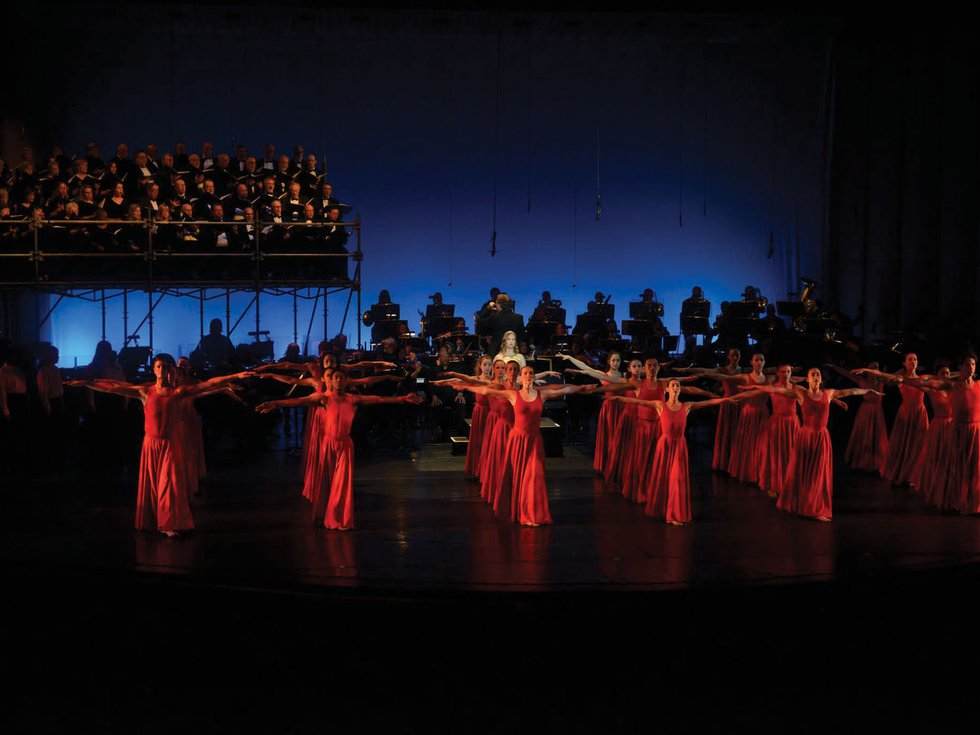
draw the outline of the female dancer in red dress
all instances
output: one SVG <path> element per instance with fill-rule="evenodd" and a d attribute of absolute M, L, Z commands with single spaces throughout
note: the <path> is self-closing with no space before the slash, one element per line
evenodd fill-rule
<path fill-rule="evenodd" d="M 610 401 L 611 395 L 607 393 L 603 402 L 598 418 L 594 455 L 594 469 L 596 473 L 604 474 L 605 465 L 612 447 L 616 440 L 614 430 L 624 407 L 623 403 Z M 612 351 L 608 357 L 608 367 L 605 373 L 595 370 L 583 362 L 571 356 L 558 352 L 555 357 L 567 360 L 573 363 L 580 371 L 605 383 L 622 381 L 624 377 L 620 370 L 622 357 L 618 351 Z"/>
<path fill-rule="evenodd" d="M 660 432 L 653 461 L 645 478 L 646 514 L 676 526 L 683 525 L 691 521 L 690 482 L 689 460 L 685 432 L 688 413 L 692 410 L 739 400 L 739 395 L 696 402 L 680 403 L 679 398 L 682 389 L 679 379 L 673 378 L 667 381 L 667 401 L 614 396 L 610 400 L 652 408 L 658 413 Z"/>
<path fill-rule="evenodd" d="M 481 460 L 482 447 L 486 444 L 491 415 L 490 400 L 487 396 L 478 394 L 471 421 L 465 468 L 465 473 L 473 478 L 481 475 L 482 458 Z M 475 367 L 475 374 L 471 376 L 451 371 L 444 371 L 439 375 L 478 385 L 492 385 L 500 380 L 506 373 L 506 364 L 498 353 L 498 359 L 493 360 L 487 355 L 480 357 Z M 552 371 L 546 371 L 535 375 L 536 380 L 545 376 L 561 377 L 559 373 Z M 494 377 L 494 365 L 500 365 L 498 377 Z M 514 360 L 518 368 L 521 366 L 520 361 Z"/>
<path fill-rule="evenodd" d="M 783 490 L 777 502 L 778 509 L 827 522 L 832 518 L 833 456 L 829 433 L 826 429 L 831 400 L 852 395 L 863 395 L 871 391 L 864 388 L 837 390 L 822 388 L 822 374 L 818 368 L 811 368 L 807 374 L 807 387 L 745 386 L 741 389 L 794 398 L 800 404 L 803 418 L 802 426 L 799 430 L 787 473 Z"/>
<path fill-rule="evenodd" d="M 470 444 L 467 453 L 466 467 L 471 468 L 470 459 L 472 449 L 475 465 L 472 475 L 481 483 L 481 495 L 492 508 L 502 472 L 500 461 L 506 448 L 507 438 L 514 421 L 513 410 L 509 403 L 483 395 L 477 394 L 477 402 L 471 422 Z M 449 371 L 441 374 L 472 384 L 506 387 L 516 391 L 516 382 L 520 367 L 516 360 L 506 364 L 500 359 L 492 361 L 492 375 L 477 378 Z M 474 429 L 477 425 L 477 409 L 480 405 L 484 406 L 482 425 L 474 439 Z M 546 375 L 559 376 L 556 372 L 538 373 L 535 378 Z"/>
<path fill-rule="evenodd" d="M 866 368 L 855 370 L 854 374 L 867 374 L 879 377 L 887 381 L 900 383 L 899 388 L 902 398 L 902 402 L 893 424 L 884 464 L 884 476 L 894 485 L 912 484 L 912 474 L 923 448 L 929 421 L 924 404 L 924 393 L 911 385 L 907 386 L 900 384 L 906 379 L 929 378 L 917 374 L 918 359 L 916 353 L 908 353 L 905 357 L 904 369 L 894 374 L 888 374 Z"/>
<path fill-rule="evenodd" d="M 189 481 L 186 475 L 186 465 L 180 440 L 183 434 L 180 428 L 182 402 L 213 392 L 222 392 L 226 384 L 238 378 L 250 377 L 253 373 L 245 372 L 219 377 L 193 385 L 175 386 L 175 366 L 172 356 L 161 354 L 154 358 L 152 365 L 156 382 L 140 386 L 124 384 L 112 380 L 68 381 L 65 385 L 85 387 L 98 391 L 139 399 L 144 403 L 145 433 L 141 456 L 135 527 L 138 531 L 153 528 L 170 537 L 194 528 L 189 499 Z"/>
<path fill-rule="evenodd" d="M 645 479 L 654 458 L 660 435 L 660 418 L 655 408 L 648 404 L 635 405 L 636 411 L 636 428 L 633 439 L 633 446 L 625 472 L 622 487 L 623 496 L 639 504 L 645 504 L 647 499 Z M 666 382 L 657 378 L 660 367 L 657 358 L 648 358 L 644 363 L 644 378 L 634 396 L 641 401 L 663 401 L 667 398 L 664 389 Z"/>
<path fill-rule="evenodd" d="M 953 448 L 945 494 L 942 507 L 965 514 L 980 514 L 980 384 L 975 377 L 977 362 L 976 355 L 968 354 L 962 359 L 958 379 L 954 380 L 930 380 L 929 385 L 948 391 L 952 405 L 953 423 Z"/>
<path fill-rule="evenodd" d="M 955 459 L 953 464 L 956 487 L 960 499 L 959 509 L 962 514 L 980 514 L 980 386 L 975 379 L 976 359 L 975 355 L 967 355 L 961 362 L 958 385 L 952 392 L 955 427 Z"/>
<path fill-rule="evenodd" d="M 760 393 L 751 395 L 744 401 L 739 413 L 737 429 L 731 442 L 727 471 L 733 477 L 741 481 L 756 484 L 760 481 L 762 465 L 767 439 L 767 431 L 770 415 L 767 395 Z M 702 376 L 721 381 L 725 386 L 737 388 L 768 385 L 771 380 L 764 374 L 765 358 L 761 353 L 754 353 L 751 360 L 752 370 L 747 374 L 730 374 L 719 371 L 708 371 Z M 718 445 L 716 436 L 716 450 Z"/>
<path fill-rule="evenodd" d="M 622 416 L 633 415 L 635 426 L 627 443 L 623 442 L 621 488 L 623 497 L 638 503 L 646 503 L 644 479 L 653 459 L 660 433 L 660 419 L 655 409 L 650 405 L 635 405 L 627 403 Z M 589 392 L 611 392 L 632 388 L 635 397 L 645 401 L 666 400 L 664 389 L 669 379 L 657 377 L 661 366 L 656 358 L 650 357 L 643 364 L 644 376 L 642 380 L 631 379 L 608 383 Z M 718 397 L 714 393 L 692 386 L 682 385 L 681 393 L 702 395 L 712 399 Z M 697 380 L 698 376 L 687 376 L 682 378 L 672 378 L 683 384 Z M 617 431 L 617 437 L 623 436 Z"/>
<path fill-rule="evenodd" d="M 636 406 L 626 404 L 620 414 L 611 435 L 616 439 L 609 444 L 609 459 L 604 463 L 603 476 L 605 483 L 615 486 L 622 486 L 629 453 L 632 451 L 638 416 L 638 411 Z M 638 391 L 641 384 L 641 374 L 643 370 L 643 363 L 638 359 L 633 359 L 629 362 L 625 384 L 611 387 Z"/>
<path fill-rule="evenodd" d="M 795 396 L 773 393 L 770 396 L 772 407 L 772 413 L 769 420 L 760 471 L 759 486 L 771 497 L 775 498 L 782 492 L 790 459 L 792 455 L 800 425 L 797 415 L 797 401 Z M 778 367 L 776 380 L 771 385 L 776 388 L 789 389 L 793 387 L 791 365 L 783 364 Z"/>
<path fill-rule="evenodd" d="M 480 473 L 480 457 L 489 415 L 489 398 L 484 395 L 477 395 L 471 416 L 470 427 L 464 471 L 468 477 L 477 478 Z M 474 377 L 489 385 L 493 375 L 493 359 L 486 354 L 477 359 Z"/>
<path fill-rule="evenodd" d="M 545 478 L 543 444 L 540 433 L 540 421 L 543 409 L 543 401 L 586 390 L 586 386 L 558 385 L 535 387 L 535 375 L 532 367 L 523 367 L 520 372 L 520 390 L 500 389 L 463 383 L 459 381 L 435 381 L 439 384 L 452 384 L 457 388 L 493 397 L 510 404 L 514 408 L 515 422 L 507 441 L 500 492 L 495 496 L 494 511 L 499 516 L 509 516 L 511 520 L 525 526 L 537 526 L 551 523 Z"/>
<path fill-rule="evenodd" d="M 716 426 L 712 460 L 712 470 L 727 472 L 731 455 L 731 451 L 735 436 L 740 414 L 741 406 L 740 402 L 728 402 L 720 406 Z M 701 368 L 678 368 L 678 371 L 689 372 L 696 375 L 702 375 L 706 373 L 720 373 L 728 377 L 742 375 L 742 369 L 739 364 L 741 353 L 737 348 L 730 348 L 726 354 L 727 365 L 711 371 Z M 722 397 L 731 397 L 739 394 L 736 382 L 724 380 L 720 382 L 723 388 Z"/>
<path fill-rule="evenodd" d="M 481 457 L 481 495 L 491 508 L 495 508 L 503 479 L 508 439 L 515 420 L 514 410 L 512 404 L 493 393 L 485 393 L 490 399 L 490 409 L 494 416 L 489 435 L 484 437 L 486 452 Z M 518 390 L 517 379 L 521 369 L 516 361 L 512 361 L 503 366 L 503 375 L 495 390 L 510 392 Z M 495 360 L 495 367 L 500 362 Z"/>
<path fill-rule="evenodd" d="M 489 474 L 493 464 L 493 460 L 490 455 L 491 446 L 495 430 L 495 426 L 501 415 L 498 409 L 496 400 L 486 396 L 482 396 L 487 402 L 485 425 L 481 442 L 479 462 L 479 472 L 477 479 L 481 487 L 481 497 L 486 498 L 486 490 L 489 485 Z M 492 366 L 492 373 L 490 385 L 499 386 L 503 384 L 506 378 L 505 363 L 494 360 Z"/>
<path fill-rule="evenodd" d="M 325 415 L 323 407 L 319 404 L 314 404 L 308 408 L 304 431 L 301 463 L 303 480 L 302 496 L 310 502 L 320 489 L 320 483 L 323 477 L 323 459 L 322 452 Z M 324 353 L 317 362 L 307 363 L 272 363 L 257 370 L 261 378 L 272 379 L 291 386 L 303 386 L 313 389 L 313 395 L 328 393 L 325 383 L 325 374 L 338 368 L 336 357 L 331 353 Z M 368 385 L 385 381 L 401 382 L 402 377 L 391 375 L 379 375 L 360 378 L 349 378 L 346 386 Z M 362 367 L 394 367 L 394 363 L 378 361 L 367 361 L 346 366 L 340 370 L 349 370 Z M 293 377 L 270 372 L 274 369 L 281 369 L 288 365 L 292 368 L 311 373 L 308 377 Z"/>
<path fill-rule="evenodd" d="M 876 473 L 882 476 L 888 447 L 888 436 L 880 392 L 882 387 L 882 380 L 874 377 L 863 378 L 834 364 L 829 366 L 837 372 L 863 388 L 868 388 L 874 391 L 863 396 L 845 452 L 845 461 L 851 469 Z M 877 371 L 880 365 L 875 361 L 868 363 L 867 368 Z"/>
<path fill-rule="evenodd" d="M 331 370 L 329 374 L 329 392 L 312 394 L 301 398 L 270 401 L 255 407 L 258 412 L 265 413 L 280 407 L 321 405 L 325 410 L 321 454 L 322 458 L 321 469 L 323 476 L 315 495 L 311 498 L 314 524 L 333 530 L 351 530 L 354 526 L 353 497 L 352 484 L 353 478 L 354 446 L 349 434 L 358 405 L 421 403 L 422 399 L 414 393 L 399 397 L 384 397 L 346 393 L 347 375 L 341 370 Z"/>
<path fill-rule="evenodd" d="M 180 406 L 181 418 L 179 423 L 181 444 L 185 461 L 185 474 L 191 494 L 196 495 L 200 494 L 200 481 L 206 474 L 206 467 L 203 437 L 199 415 L 192 400 L 181 402 Z M 175 375 L 175 385 L 179 386 L 188 385 L 194 385 L 200 382 L 192 376 L 189 358 L 182 357 L 178 359 Z M 231 392 L 237 399 L 237 395 Z"/>
<path fill-rule="evenodd" d="M 928 381 L 909 379 L 902 384 L 918 388 L 927 393 L 933 412 L 926 435 L 923 449 L 911 476 L 911 484 L 918 489 L 926 503 L 943 509 L 946 496 L 946 490 L 956 458 L 955 454 L 953 410 L 949 392 L 941 388 L 931 386 Z M 938 364 L 936 374 L 936 381 L 949 381 L 951 376 L 948 365 Z"/>

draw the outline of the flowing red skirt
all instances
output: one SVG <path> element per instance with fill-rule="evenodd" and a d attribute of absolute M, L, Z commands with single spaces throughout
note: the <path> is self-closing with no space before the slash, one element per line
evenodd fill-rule
<path fill-rule="evenodd" d="M 183 471 L 187 481 L 187 487 L 191 493 L 197 493 L 200 487 L 199 480 L 206 474 L 205 455 L 203 441 L 202 428 L 192 401 L 187 401 L 181 405 L 181 416 L 178 428 L 179 442 L 184 460 L 184 466 Z"/>
<path fill-rule="evenodd" d="M 312 499 L 312 516 L 314 525 L 321 525 L 325 528 L 335 530 L 348 530 L 354 528 L 353 492 L 352 488 L 353 482 L 354 449 L 352 440 L 348 438 L 338 441 L 322 441 L 322 468 L 323 476 Z"/>
<path fill-rule="evenodd" d="M 623 497 L 630 499 L 635 503 L 645 504 L 648 479 L 652 470 L 652 466 L 660 434 L 660 426 L 659 421 L 641 420 L 637 419 L 632 444 L 633 448 L 628 457 L 628 463 L 624 471 L 624 477 L 622 487 Z"/>
<path fill-rule="evenodd" d="M 311 408 L 308 412 L 306 426 L 304 432 L 303 465 L 303 497 L 308 500 L 312 500 L 319 492 L 323 474 L 323 435 L 326 412 L 320 405 Z"/>
<path fill-rule="evenodd" d="M 955 426 L 951 418 L 933 420 L 930 424 L 926 436 L 925 445 L 911 476 L 911 481 L 922 494 L 926 502 L 942 509 L 946 496 L 946 491 L 956 462 L 954 440 Z"/>
<path fill-rule="evenodd" d="M 488 408 L 488 412 L 485 420 L 483 434 L 481 438 L 481 442 L 478 479 L 481 485 L 481 497 L 486 498 L 486 488 L 489 481 L 488 477 L 489 473 L 493 466 L 493 462 L 490 458 L 490 453 L 493 433 L 496 425 L 500 419 L 497 414 Z"/>
<path fill-rule="evenodd" d="M 615 431 L 616 426 L 626 404 L 619 401 L 603 400 L 598 418 L 594 457 L 594 470 L 598 473 L 603 473 L 611 451 L 616 442 Z"/>
<path fill-rule="evenodd" d="M 830 436 L 826 428 L 818 430 L 802 427 L 797 434 L 796 444 L 787 473 L 784 489 L 777 502 L 777 508 L 789 512 L 809 517 L 832 517 L 833 460 Z"/>
<path fill-rule="evenodd" d="M 884 414 L 880 401 L 872 402 L 864 399 L 859 407 L 845 452 L 845 462 L 852 469 L 882 474 L 884 470 L 884 463 L 888 448 L 888 437 Z"/>
<path fill-rule="evenodd" d="M 797 434 L 800 429 L 800 423 L 795 415 L 771 417 L 768 426 L 768 438 L 763 447 L 763 454 L 760 467 L 759 486 L 771 496 L 778 496 L 782 491 L 785 484 L 786 475 L 796 442 Z"/>
<path fill-rule="evenodd" d="M 911 483 L 912 474 L 924 445 L 925 438 L 929 423 L 925 407 L 920 404 L 913 407 L 904 402 L 897 413 L 890 437 L 884 465 L 884 476 L 895 485 Z"/>
<path fill-rule="evenodd" d="M 487 405 L 477 402 L 474 406 L 471 418 L 464 472 L 471 477 L 476 477 L 480 476 L 481 454 L 487 421 L 490 412 Z"/>
<path fill-rule="evenodd" d="M 624 472 L 629 460 L 629 454 L 633 448 L 633 438 L 637 421 L 637 414 L 636 405 L 626 404 L 625 408 L 621 411 L 613 434 L 614 438 L 609 449 L 609 460 L 605 463 L 603 471 L 604 481 L 612 485 L 622 485 Z"/>
<path fill-rule="evenodd" d="M 496 499 L 494 510 L 500 516 L 509 515 L 510 519 L 523 525 L 531 524 L 542 525 L 551 523 L 545 478 L 543 442 L 539 432 L 528 433 L 512 431 L 508 440 L 500 491 Z"/>
<path fill-rule="evenodd" d="M 145 436 L 142 445 L 135 526 L 136 530 L 157 529 L 164 531 L 181 531 L 194 529 L 184 471 L 185 461 L 177 446 L 165 439 Z"/>
<path fill-rule="evenodd" d="M 952 482 L 949 492 L 950 497 L 949 505 L 965 514 L 980 514 L 980 422 L 957 423 L 954 438 L 954 459 L 952 464 L 953 470 L 951 474 Z"/>
<path fill-rule="evenodd" d="M 731 476 L 743 482 L 758 483 L 760 478 L 762 460 L 765 449 L 769 419 L 768 407 L 764 404 L 760 407 L 752 403 L 746 403 L 740 412 L 735 439 L 732 444 L 728 471 Z"/>
<path fill-rule="evenodd" d="M 691 512 L 688 446 L 685 438 L 673 439 L 662 435 L 658 442 L 652 468 L 646 490 L 647 502 L 645 514 L 671 522 L 688 523 L 692 517 Z"/>
<path fill-rule="evenodd" d="M 712 469 L 728 472 L 732 446 L 734 441 L 739 420 L 741 407 L 734 403 L 727 403 L 719 405 L 712 461 Z"/>
<path fill-rule="evenodd" d="M 497 497 L 502 486 L 502 481 L 506 464 L 506 456 L 508 440 L 511 429 L 511 425 L 506 420 L 498 419 L 492 426 L 489 436 L 483 439 L 487 444 L 487 451 L 481 462 L 481 495 L 492 507 L 496 507 Z"/>

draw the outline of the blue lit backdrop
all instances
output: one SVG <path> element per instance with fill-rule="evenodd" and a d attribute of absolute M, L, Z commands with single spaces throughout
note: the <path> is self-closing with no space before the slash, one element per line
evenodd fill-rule
<path fill-rule="evenodd" d="M 518 33 L 505 21 L 500 39 L 473 15 L 449 15 L 451 23 L 432 32 L 425 15 L 373 12 L 358 26 L 350 15 L 250 8 L 233 17 L 216 8 L 183 8 L 178 19 L 146 7 L 101 19 L 93 31 L 118 40 L 92 47 L 89 62 L 68 72 L 67 86 L 88 84 L 91 94 L 71 96 L 63 118 L 64 143 L 74 153 L 93 138 L 109 158 L 117 141 L 128 143 L 132 152 L 150 141 L 167 151 L 178 138 L 194 151 L 205 138 L 230 154 L 238 141 L 260 157 L 265 142 L 288 154 L 297 141 L 326 161 L 336 191 L 363 218 L 364 309 L 387 287 L 414 329 L 429 294 L 437 290 L 469 320 L 494 284 L 513 295 L 527 316 L 545 288 L 565 303 L 570 324 L 597 290 L 613 294 L 618 320 L 628 316 L 626 303 L 651 286 L 666 305 L 668 329 L 677 333 L 679 304 L 695 284 L 703 287 L 716 315 L 721 301 L 736 298 L 749 283 L 773 300 L 796 288 L 799 273 L 821 278 L 825 203 L 828 35 L 816 28 L 720 21 L 691 26 L 665 15 L 661 32 L 637 31 L 631 16 L 607 16 L 569 33 L 555 16 L 530 16 L 531 30 Z M 66 357 L 87 360 L 101 331 L 98 305 L 66 301 L 52 317 L 51 336 Z M 197 302 L 167 298 L 155 315 L 154 348 L 184 353 L 198 341 Z M 281 353 L 293 336 L 292 300 L 262 299 L 262 322 Z M 136 23 L 159 29 L 160 53 L 145 54 L 142 36 L 122 32 Z M 329 299 L 328 337 L 340 330 L 345 294 Z M 121 343 L 121 303 L 110 305 L 109 338 Z M 233 335 L 242 342 L 255 323 L 249 312 Z M 300 339 L 306 332 L 312 301 L 300 305 Z M 354 340 L 358 315 L 352 305 L 344 331 Z M 233 322 L 251 297 L 240 293 L 233 298 Z M 131 317 L 143 318 L 145 295 L 131 302 Z M 224 299 L 210 303 L 206 317 L 224 316 Z M 495 195 L 497 254 L 489 257 Z M 311 340 L 322 337 L 322 316 L 316 316 Z M 602 195 L 601 219 L 596 220 L 596 192 Z M 91 70 L 99 69 L 99 84 L 91 85 Z"/>

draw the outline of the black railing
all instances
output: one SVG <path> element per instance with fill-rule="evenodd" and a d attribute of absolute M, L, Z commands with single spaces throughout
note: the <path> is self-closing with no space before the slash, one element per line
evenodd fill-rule
<path fill-rule="evenodd" d="M 362 258 L 360 221 L 331 223 L 315 222 L 245 222 L 120 220 L 0 219 L 0 287 L 50 286 L 166 286 L 237 285 L 248 286 L 303 285 L 316 286 L 356 284 Z M 347 237 L 338 237 L 335 228 L 339 228 Z"/>

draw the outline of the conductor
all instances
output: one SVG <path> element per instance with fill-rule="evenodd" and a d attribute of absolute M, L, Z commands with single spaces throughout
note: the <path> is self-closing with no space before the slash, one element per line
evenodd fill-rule
<path fill-rule="evenodd" d="M 525 339 L 524 317 L 514 311 L 514 303 L 506 293 L 500 293 L 487 309 L 478 316 L 478 327 L 480 331 L 489 334 L 491 340 L 487 354 L 494 355 L 499 352 L 501 341 L 505 332 L 512 331 L 516 334 L 518 343 Z"/>

